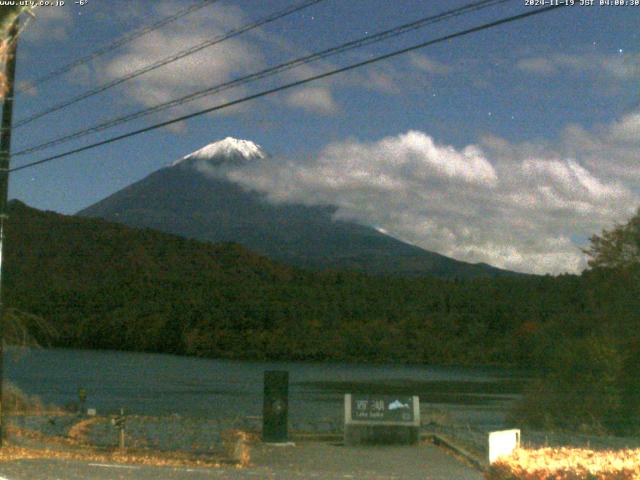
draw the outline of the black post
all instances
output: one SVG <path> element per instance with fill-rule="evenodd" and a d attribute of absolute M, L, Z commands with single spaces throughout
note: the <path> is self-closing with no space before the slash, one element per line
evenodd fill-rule
<path fill-rule="evenodd" d="M 123 453 L 125 449 L 125 423 L 124 408 L 120 408 L 120 415 L 118 424 L 119 430 L 119 449 L 121 453 Z"/>
<path fill-rule="evenodd" d="M 288 441 L 288 371 L 265 371 L 264 376 L 263 429 L 262 436 L 264 442 L 277 443 L 283 443 Z"/>
<path fill-rule="evenodd" d="M 83 388 L 79 388 L 78 395 L 79 401 L 79 405 L 78 409 L 80 414 L 82 415 L 86 415 L 87 414 L 86 407 L 86 402 L 87 394 L 85 389 Z"/>
<path fill-rule="evenodd" d="M 0 448 L 3 444 L 5 435 L 5 421 L 3 400 L 4 390 L 4 332 L 5 328 L 4 315 L 4 307 L 2 297 L 2 269 L 4 234 L 4 224 L 7 217 L 7 212 L 9 177 L 12 122 L 17 45 L 17 40 L 19 17 L 16 17 L 9 31 L 9 39 L 8 50 L 6 54 L 5 69 L 6 83 L 7 87 L 3 101 L 2 110 L 2 118 L 0 134 Z"/>

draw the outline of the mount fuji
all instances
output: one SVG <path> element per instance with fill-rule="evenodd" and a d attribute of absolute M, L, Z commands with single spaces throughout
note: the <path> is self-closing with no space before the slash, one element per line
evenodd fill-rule
<path fill-rule="evenodd" d="M 466 278 L 484 276 L 514 275 L 514 273 L 483 264 L 473 264 L 455 260 L 400 241 L 371 227 L 351 222 L 334 219 L 335 207 L 270 203 L 264 194 L 247 190 L 219 175 L 206 175 L 202 169 L 220 169 L 248 162 L 269 161 L 269 156 L 255 143 L 228 137 L 223 140 L 207 145 L 79 212 L 80 216 L 97 217 L 139 228 L 149 228 L 186 237 L 213 242 L 236 242 L 258 253 L 287 264 L 314 270 L 330 269 L 353 270 L 376 274 L 388 274 L 408 276 L 429 275 L 447 278 Z"/>

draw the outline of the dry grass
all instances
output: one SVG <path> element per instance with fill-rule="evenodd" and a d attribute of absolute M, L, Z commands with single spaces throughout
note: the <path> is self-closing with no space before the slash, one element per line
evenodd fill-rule
<path fill-rule="evenodd" d="M 67 460 L 79 460 L 163 466 L 219 467 L 231 460 L 240 468 L 250 465 L 250 452 L 249 443 L 256 439 L 250 434 L 240 430 L 228 430 L 222 433 L 223 441 L 229 459 L 215 459 L 177 452 L 161 453 L 136 448 L 121 452 L 117 450 L 111 451 L 98 450 L 89 446 L 87 437 L 92 425 L 106 420 L 103 416 L 80 420 L 70 428 L 67 436 L 50 436 L 40 432 L 8 425 L 7 432 L 12 438 L 33 440 L 52 448 L 26 448 L 10 445 L 0 450 L 0 462 L 21 459 L 53 458 Z M 5 403 L 12 414 L 63 415 L 68 414 L 61 409 L 44 405 L 38 397 L 28 396 L 15 386 L 5 384 L 4 395 Z"/>
<path fill-rule="evenodd" d="M 176 467 L 195 467 L 218 468 L 223 464 L 207 459 L 200 459 L 184 455 L 175 454 L 167 455 L 159 455 L 151 453 L 142 453 L 126 452 L 122 453 L 118 451 L 108 452 L 98 452 L 90 449 L 73 451 L 26 448 L 9 445 L 0 449 L 0 462 L 5 462 L 28 459 L 47 459 L 76 460 L 97 462 Z"/>
<path fill-rule="evenodd" d="M 11 445 L 6 446 L 0 449 L 0 462 L 5 462 L 26 459 L 48 459 L 75 460 L 107 463 L 175 467 L 190 467 L 219 468 L 225 463 L 221 460 L 216 460 L 206 457 L 201 457 L 179 452 L 161 453 L 146 451 L 128 451 L 122 452 L 118 449 L 104 451 L 89 447 L 84 443 L 83 437 L 91 424 L 87 422 L 80 422 L 75 425 L 76 433 L 73 438 L 48 436 L 41 433 L 9 426 L 9 433 L 15 437 L 21 437 L 42 442 L 53 448 L 28 448 Z"/>
<path fill-rule="evenodd" d="M 98 417 L 90 417 L 92 418 L 83 419 L 73 425 L 69 430 L 67 435 L 71 440 L 79 443 L 84 444 L 88 443 L 88 434 L 91 428 L 94 424 L 99 423 L 102 419 Z"/>
<path fill-rule="evenodd" d="M 117 449 L 106 451 L 101 449 L 93 448 L 86 443 L 86 435 L 92 424 L 102 420 L 97 417 L 78 422 L 71 429 L 68 437 L 50 436 L 31 430 L 21 429 L 11 425 L 7 427 L 8 432 L 15 438 L 24 438 L 40 442 L 52 448 L 25 448 L 11 445 L 0 449 L 0 462 L 22 459 L 31 459 L 52 458 L 66 460 L 80 460 L 98 462 L 162 466 L 173 467 L 198 467 L 215 468 L 228 465 L 230 459 L 239 469 L 250 465 L 250 452 L 248 444 L 252 437 L 244 432 L 236 430 L 225 432 L 223 436 L 227 447 L 228 459 L 215 459 L 211 457 L 179 452 L 165 452 L 161 453 L 142 449 L 128 449 L 123 452 Z"/>
<path fill-rule="evenodd" d="M 542 449 L 519 449 L 509 457 L 502 458 L 490 466 L 484 477 L 488 480 L 587 480 L 640 480 L 640 449 L 613 451 L 595 451 L 586 449 L 568 448 L 544 448 Z"/>
<path fill-rule="evenodd" d="M 252 438 L 251 435 L 246 432 L 239 430 L 229 430 L 222 432 L 222 438 L 225 449 L 228 455 L 242 467 L 246 467 L 250 465 L 250 453 L 249 442 Z"/>
<path fill-rule="evenodd" d="M 16 415 L 60 415 L 66 413 L 61 409 L 51 405 L 44 404 L 39 397 L 28 395 L 11 383 L 5 382 L 3 390 L 3 404 L 9 414 Z"/>

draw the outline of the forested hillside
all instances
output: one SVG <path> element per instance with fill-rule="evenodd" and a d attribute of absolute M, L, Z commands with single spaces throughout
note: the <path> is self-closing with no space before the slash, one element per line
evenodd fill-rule
<path fill-rule="evenodd" d="M 599 327 L 618 337 L 622 323 L 604 318 L 605 310 L 624 311 L 623 290 L 615 288 L 616 279 L 594 278 L 594 282 L 607 286 L 607 294 L 588 288 L 586 279 L 574 276 L 490 279 L 467 281 L 448 281 L 430 278 L 414 279 L 392 279 L 345 272 L 310 273 L 277 264 L 233 244 L 211 245 L 149 230 L 136 230 L 98 220 L 41 212 L 14 201 L 7 236 L 6 291 L 8 305 L 53 321 L 60 333 L 56 345 L 169 352 L 221 357 L 392 360 L 438 363 L 490 363 L 530 365 L 532 358 L 545 358 L 546 343 L 556 340 L 555 330 L 566 333 Z"/>

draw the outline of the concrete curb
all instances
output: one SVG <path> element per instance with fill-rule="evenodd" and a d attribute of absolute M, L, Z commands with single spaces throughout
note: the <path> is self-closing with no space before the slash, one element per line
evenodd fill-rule
<path fill-rule="evenodd" d="M 421 439 L 429 441 L 436 445 L 450 450 L 456 454 L 462 457 L 477 469 L 483 472 L 488 468 L 487 462 L 479 457 L 478 455 L 470 452 L 466 449 L 458 445 L 448 437 L 442 434 L 429 433 L 421 435 Z"/>
<path fill-rule="evenodd" d="M 296 441 L 318 441 L 337 442 L 341 442 L 344 440 L 344 436 L 342 434 L 324 433 L 294 433 L 290 435 L 290 439 L 295 442 Z"/>
<path fill-rule="evenodd" d="M 446 448 L 462 458 L 479 471 L 483 472 L 487 470 L 488 466 L 486 459 L 483 459 L 479 454 L 473 453 L 457 444 L 449 437 L 445 435 L 433 433 L 420 433 L 420 441 L 428 441 L 439 447 Z M 310 433 L 294 433 L 290 436 L 292 441 L 305 442 L 303 441 L 338 442 L 342 442 L 344 438 L 342 434 L 334 434 L 328 433 L 324 434 Z"/>

